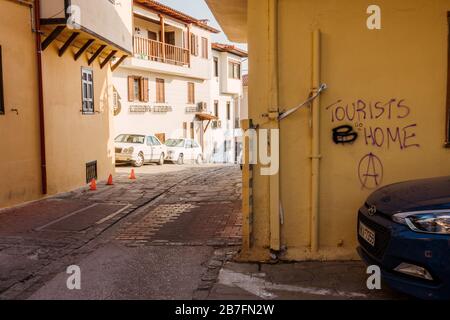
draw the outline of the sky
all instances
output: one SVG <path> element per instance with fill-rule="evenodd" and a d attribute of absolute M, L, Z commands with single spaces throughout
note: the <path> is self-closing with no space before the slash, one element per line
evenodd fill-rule
<path fill-rule="evenodd" d="M 212 13 L 204 0 L 158 0 L 159 2 L 191 16 L 198 19 L 209 19 L 209 25 L 220 30 L 222 30 L 219 24 Z M 227 38 L 225 34 L 222 32 L 219 34 L 214 34 L 212 38 L 214 42 L 226 43 L 233 44 L 242 49 L 247 50 L 247 46 L 245 45 L 230 42 Z"/>

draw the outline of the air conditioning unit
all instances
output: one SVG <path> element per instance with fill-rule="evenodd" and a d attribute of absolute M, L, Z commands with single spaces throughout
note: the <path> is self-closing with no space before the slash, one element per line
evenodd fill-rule
<path fill-rule="evenodd" d="M 207 112 L 207 103 L 205 102 L 202 102 L 198 103 L 198 112 Z"/>
<path fill-rule="evenodd" d="M 217 129 L 222 128 L 222 121 L 218 120 L 216 120 L 212 122 L 212 127 L 213 129 Z"/>

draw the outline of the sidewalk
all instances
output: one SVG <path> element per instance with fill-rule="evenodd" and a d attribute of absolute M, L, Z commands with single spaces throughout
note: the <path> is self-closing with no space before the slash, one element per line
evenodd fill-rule
<path fill-rule="evenodd" d="M 382 284 L 382 290 L 371 291 L 366 287 L 367 276 L 365 267 L 361 262 L 353 261 L 349 262 L 310 262 L 267 264 L 250 264 L 227 262 L 220 271 L 216 282 L 208 294 L 202 297 L 212 300 L 252 300 L 256 299 L 271 300 L 404 300 L 409 298 L 401 294 L 397 293 Z"/>

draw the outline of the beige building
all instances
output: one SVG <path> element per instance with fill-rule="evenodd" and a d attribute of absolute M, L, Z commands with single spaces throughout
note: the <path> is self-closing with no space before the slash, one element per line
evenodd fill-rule
<path fill-rule="evenodd" d="M 251 260 L 268 260 L 274 255 L 286 260 L 357 259 L 357 212 L 371 192 L 386 185 L 406 180 L 450 175 L 449 74 L 449 0 L 378 0 L 374 8 L 368 1 L 300 0 L 206 0 L 231 41 L 249 42 L 249 116 L 255 129 L 280 129 L 280 169 L 276 175 L 264 176 L 260 173 L 261 165 L 247 165 L 244 171 L 244 245 L 242 257 Z M 303 102 L 311 95 L 316 96 L 322 84 L 327 84 L 327 89 L 321 92 L 313 102 L 280 121 L 280 115 Z"/>
<path fill-rule="evenodd" d="M 91 178 L 104 179 L 114 172 L 112 85 L 112 69 L 116 68 L 132 50 L 132 33 L 131 0 L 111 1 L 65 0 L 29 1 L 0 0 L 1 19 L 0 24 L 0 69 L 3 80 L 0 84 L 0 127 L 2 156 L 0 160 L 0 208 L 40 198 L 44 195 L 63 192 L 85 185 Z"/>

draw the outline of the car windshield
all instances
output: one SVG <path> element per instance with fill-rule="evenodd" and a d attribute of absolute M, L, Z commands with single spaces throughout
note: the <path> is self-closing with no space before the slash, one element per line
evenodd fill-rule
<path fill-rule="evenodd" d="M 121 143 L 140 144 L 144 144 L 145 140 L 145 136 L 138 135 L 134 135 L 122 134 L 123 135 L 119 135 L 115 140 L 115 142 Z"/>
<path fill-rule="evenodd" d="M 168 139 L 165 144 L 169 147 L 184 147 L 184 140 L 182 139 Z"/>

